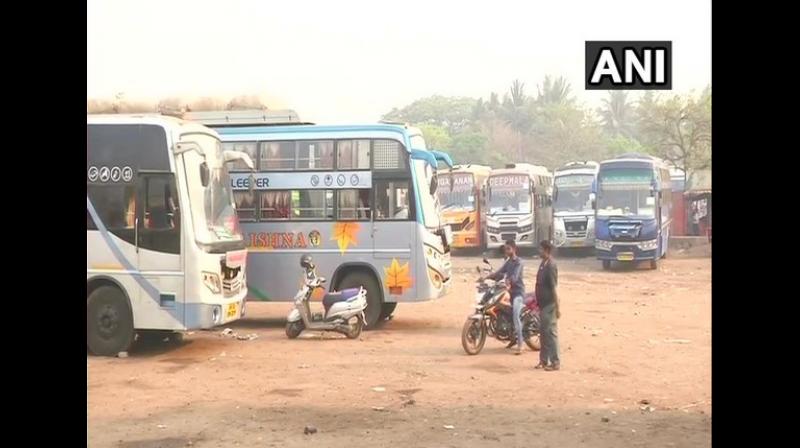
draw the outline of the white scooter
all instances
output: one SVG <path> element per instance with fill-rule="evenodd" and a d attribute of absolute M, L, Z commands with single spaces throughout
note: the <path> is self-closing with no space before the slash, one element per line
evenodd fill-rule
<path fill-rule="evenodd" d="M 295 297 L 294 306 L 287 319 L 286 334 L 288 338 L 293 339 L 299 336 L 304 329 L 315 331 L 335 331 L 343 334 L 352 339 L 357 338 L 366 324 L 364 312 L 367 306 L 366 291 L 363 287 L 348 289 L 342 291 L 327 293 L 323 298 L 324 313 L 311 313 L 310 300 L 313 292 L 318 288 L 322 288 L 327 279 L 316 275 L 315 267 L 311 255 L 303 255 L 300 260 L 300 264 L 304 271 L 305 282 L 303 286 Z"/>

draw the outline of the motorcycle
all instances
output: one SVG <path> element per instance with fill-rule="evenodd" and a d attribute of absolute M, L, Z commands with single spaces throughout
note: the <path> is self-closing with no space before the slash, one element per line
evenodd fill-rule
<path fill-rule="evenodd" d="M 325 294 L 322 301 L 324 313 L 311 313 L 310 299 L 314 291 L 318 288 L 322 288 L 326 281 L 324 277 L 317 276 L 314 264 L 311 255 L 303 255 L 300 260 L 300 264 L 304 272 L 304 283 L 294 299 L 294 306 L 288 317 L 285 331 L 288 338 L 293 339 L 297 337 L 306 329 L 313 331 L 334 331 L 344 334 L 347 338 L 354 339 L 360 335 L 366 323 L 364 311 L 367 305 L 366 291 L 363 287 L 353 288 Z"/>
<path fill-rule="evenodd" d="M 494 281 L 485 278 L 482 274 L 477 286 L 475 312 L 467 318 L 462 330 L 462 345 L 466 353 L 470 355 L 477 355 L 482 349 L 488 335 L 500 341 L 508 343 L 516 339 L 513 321 L 513 310 L 509 291 L 505 279 Z M 535 351 L 540 349 L 539 332 L 539 316 L 535 298 L 531 293 L 524 298 L 524 305 L 521 317 L 523 328 L 523 335 L 526 345 Z M 476 267 L 479 274 L 493 272 L 490 262 L 484 257 L 483 261 L 487 266 L 482 272 L 481 267 Z"/>

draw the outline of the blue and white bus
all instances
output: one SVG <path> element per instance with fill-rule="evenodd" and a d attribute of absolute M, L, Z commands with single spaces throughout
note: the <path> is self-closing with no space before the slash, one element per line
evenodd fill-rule
<path fill-rule="evenodd" d="M 218 131 L 224 149 L 246 152 L 256 163 L 256 174 L 252 174 L 241 164 L 231 167 L 231 181 L 239 219 L 249 253 L 247 268 L 248 300 L 290 301 L 301 284 L 300 255 L 307 253 L 314 257 L 319 274 L 326 277 L 331 291 L 362 285 L 368 292 L 367 328 L 371 328 L 392 314 L 398 302 L 422 301 L 439 298 L 446 293 L 451 279 L 450 246 L 453 239 L 449 226 L 442 225 L 436 191 L 438 187 L 437 168 L 440 161 L 453 166 L 448 155 L 427 148 L 421 132 L 416 128 L 392 124 L 343 125 L 271 124 L 264 118 L 269 111 L 254 113 L 224 111 L 187 114 L 185 118 L 199 121 Z"/>
<path fill-rule="evenodd" d="M 625 154 L 613 159 L 601 161 L 595 186 L 596 193 L 595 212 L 595 247 L 604 269 L 610 269 L 612 261 L 627 262 L 648 261 L 651 269 L 657 269 L 659 260 L 667 254 L 672 215 L 671 178 L 668 165 L 662 160 L 651 156 L 638 154 Z"/>

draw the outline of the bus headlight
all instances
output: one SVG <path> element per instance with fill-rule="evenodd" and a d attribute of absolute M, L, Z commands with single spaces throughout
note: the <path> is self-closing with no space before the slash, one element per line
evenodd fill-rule
<path fill-rule="evenodd" d="M 610 241 L 601 240 L 597 240 L 596 239 L 595 244 L 596 249 L 601 250 L 611 250 L 612 246 L 612 242 Z"/>
<path fill-rule="evenodd" d="M 658 239 L 653 239 L 655 240 L 651 240 L 643 242 L 638 243 L 638 246 L 640 250 L 652 250 L 657 249 L 658 245 Z"/>
<path fill-rule="evenodd" d="M 221 284 L 220 279 L 218 275 L 214 273 L 203 271 L 202 273 L 203 281 L 204 285 L 214 294 L 219 294 L 221 291 Z"/>
<path fill-rule="evenodd" d="M 559 246 L 564 244 L 566 239 L 566 235 L 564 230 L 559 229 L 555 230 L 554 235 L 555 243 Z"/>

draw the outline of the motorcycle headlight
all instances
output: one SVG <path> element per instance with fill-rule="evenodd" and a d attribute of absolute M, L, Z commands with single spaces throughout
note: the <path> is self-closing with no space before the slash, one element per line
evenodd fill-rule
<path fill-rule="evenodd" d="M 638 246 L 640 250 L 653 250 L 657 248 L 658 246 L 658 239 L 653 239 L 655 240 L 651 240 L 639 243 Z"/>

